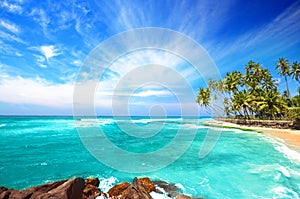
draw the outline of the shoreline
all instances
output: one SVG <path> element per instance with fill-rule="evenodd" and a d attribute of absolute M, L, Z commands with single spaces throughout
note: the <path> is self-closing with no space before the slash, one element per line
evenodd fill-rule
<path fill-rule="evenodd" d="M 204 121 L 203 124 L 206 125 L 214 127 L 230 128 L 243 130 L 248 131 L 254 131 L 272 136 L 272 137 L 281 139 L 282 140 L 290 147 L 297 150 L 298 151 L 300 151 L 300 130 L 286 129 L 269 128 L 263 127 L 252 126 L 236 124 L 234 123 L 226 122 L 213 119 L 213 120 Z"/>

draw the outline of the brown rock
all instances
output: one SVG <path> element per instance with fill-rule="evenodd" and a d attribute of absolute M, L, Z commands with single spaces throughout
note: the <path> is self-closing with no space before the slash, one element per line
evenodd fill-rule
<path fill-rule="evenodd" d="M 88 185 L 89 184 L 94 186 L 99 187 L 100 182 L 98 178 L 89 178 L 85 180 L 85 184 Z"/>
<path fill-rule="evenodd" d="M 7 187 L 0 186 L 0 199 L 8 199 L 11 192 L 11 191 L 6 188 Z"/>
<path fill-rule="evenodd" d="M 40 195 L 35 198 L 37 199 L 55 199 L 53 198 L 62 199 L 82 199 L 82 195 L 85 184 L 84 179 L 80 178 L 76 178 L 67 181 L 61 185 L 54 189 L 53 189 L 46 193 Z"/>
<path fill-rule="evenodd" d="M 113 187 L 108 191 L 109 197 L 116 197 L 122 194 L 122 192 L 126 190 L 129 186 L 130 188 L 130 184 L 128 182 L 124 182 L 119 184 L 118 184 Z"/>
<path fill-rule="evenodd" d="M 100 195 L 101 193 L 99 189 L 97 189 L 99 188 L 91 184 L 87 184 L 84 189 L 83 191 L 83 195 L 82 199 L 94 199 L 95 197 Z"/>
<path fill-rule="evenodd" d="M 5 191 L 0 194 L 0 199 L 54 199 L 81 199 L 82 197 L 82 193 L 84 186 L 84 180 L 81 178 L 75 178 L 75 179 L 59 181 L 38 186 L 29 188 L 29 189 L 19 191 L 17 190 L 10 189 Z M 0 190 L 4 190 L 6 189 L 2 189 Z"/>
<path fill-rule="evenodd" d="M 120 199 L 152 199 L 152 198 L 146 190 L 140 181 L 136 178 L 135 177 L 132 184 L 132 186 L 128 187 L 124 192 L 123 190 L 121 197 L 120 195 Z"/>
<path fill-rule="evenodd" d="M 176 199 L 194 199 L 192 197 L 181 194 L 177 196 Z"/>
<path fill-rule="evenodd" d="M 144 186 L 145 190 L 149 193 L 153 191 L 156 191 L 156 188 L 152 181 L 147 177 L 143 178 L 138 179 L 138 181 Z"/>

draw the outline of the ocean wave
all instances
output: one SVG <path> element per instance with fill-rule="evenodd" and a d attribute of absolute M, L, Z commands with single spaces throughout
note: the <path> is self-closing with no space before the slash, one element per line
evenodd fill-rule
<path fill-rule="evenodd" d="M 287 146 L 282 143 L 280 145 L 275 147 L 275 149 L 284 154 L 286 158 L 287 158 L 293 162 L 298 164 L 299 166 L 300 164 L 300 153 L 296 151 L 291 149 Z"/>
<path fill-rule="evenodd" d="M 6 126 L 6 124 L 0 124 L 0 127 L 2 127 Z"/>
<path fill-rule="evenodd" d="M 75 122 L 75 126 L 78 127 L 96 127 L 108 125 L 113 123 L 115 121 L 112 119 L 80 119 L 80 120 Z"/>
<path fill-rule="evenodd" d="M 100 182 L 99 186 L 100 190 L 107 193 L 109 190 L 110 189 L 118 182 L 118 179 L 115 177 L 112 176 L 108 178 L 99 178 Z"/>
<path fill-rule="evenodd" d="M 147 119 L 132 119 L 131 122 L 136 123 L 147 124 L 153 122 L 167 122 L 165 123 L 172 122 L 178 122 L 182 121 L 182 118 L 151 118 Z"/>
<path fill-rule="evenodd" d="M 272 143 L 275 149 L 276 150 L 283 154 L 284 154 L 284 156 L 292 162 L 298 165 L 300 165 L 300 152 L 297 151 L 288 147 L 284 141 L 284 140 L 278 138 L 274 138 L 270 136 L 266 135 L 262 135 L 264 136 L 261 136 L 264 140 L 269 142 Z"/>
<path fill-rule="evenodd" d="M 151 197 L 154 199 L 173 199 L 170 197 L 166 194 L 154 192 L 150 192 Z"/>
<path fill-rule="evenodd" d="M 281 186 L 280 186 L 273 188 L 271 191 L 272 195 L 273 193 L 273 198 L 277 198 L 294 199 L 299 199 L 299 195 L 294 191 L 288 188 Z"/>
<path fill-rule="evenodd" d="M 196 124 L 184 124 L 181 126 L 186 127 L 192 129 L 206 129 L 210 127 L 200 125 L 200 126 Z"/>

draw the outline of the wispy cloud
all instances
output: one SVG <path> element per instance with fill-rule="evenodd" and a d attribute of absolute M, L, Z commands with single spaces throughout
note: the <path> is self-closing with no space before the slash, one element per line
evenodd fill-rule
<path fill-rule="evenodd" d="M 34 8 L 28 15 L 32 17 L 34 21 L 38 23 L 42 28 L 44 34 L 48 39 L 50 36 L 48 30 L 48 25 L 50 22 L 51 21 L 47 14 L 45 10 L 41 8 L 37 9 L 38 8 Z"/>
<path fill-rule="evenodd" d="M 5 29 L 15 34 L 19 33 L 19 31 L 20 31 L 18 26 L 17 25 L 13 23 L 8 21 L 9 20 L 4 20 L 0 19 L 0 26 L 4 27 Z"/>
<path fill-rule="evenodd" d="M 4 1 L 0 2 L 0 7 L 7 9 L 7 11 L 11 12 L 12 13 L 22 14 L 23 10 L 21 6 L 15 3 L 10 3 L 6 0 L 2 0 Z"/>
<path fill-rule="evenodd" d="M 12 34 L 8 33 L 5 32 L 0 30 L 0 38 L 2 38 L 4 40 L 16 42 L 24 44 L 25 44 L 27 43 L 20 38 Z"/>
<path fill-rule="evenodd" d="M 47 46 L 42 46 L 41 45 L 40 50 L 45 57 L 47 61 L 51 58 L 57 56 L 61 54 L 57 51 L 60 51 L 53 45 L 49 45 Z"/>
<path fill-rule="evenodd" d="M 242 50 L 244 51 L 248 50 L 262 46 L 264 51 L 252 50 L 249 53 L 256 57 L 254 54 L 257 53 L 261 56 L 272 54 L 279 52 L 283 52 L 292 45 L 299 43 L 299 39 L 300 26 L 299 22 L 300 16 L 300 2 L 295 2 L 283 12 L 267 24 L 257 28 L 253 28 L 253 29 L 234 39 L 233 41 L 227 40 L 223 42 L 216 43 L 212 43 L 209 48 L 209 51 L 217 55 L 218 60 L 221 60 L 234 53 L 238 53 Z"/>

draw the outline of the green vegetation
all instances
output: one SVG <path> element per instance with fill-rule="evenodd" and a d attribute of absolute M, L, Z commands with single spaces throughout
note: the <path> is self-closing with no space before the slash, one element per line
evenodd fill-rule
<path fill-rule="evenodd" d="M 217 81 L 209 80 L 207 88 L 200 88 L 196 102 L 201 106 L 206 108 L 212 105 L 216 107 L 214 103 L 218 98 L 222 99 L 224 106 L 222 109 L 227 117 L 232 117 L 250 119 L 289 119 L 300 118 L 300 86 L 298 89 L 298 94 L 292 97 L 289 89 L 288 78 L 291 78 L 298 86 L 300 82 L 300 63 L 296 62 L 290 64 L 288 60 L 280 57 L 276 65 L 276 69 L 279 75 L 284 78 L 286 86 L 286 90 L 281 94 L 278 89 L 278 83 L 272 76 L 269 70 L 262 67 L 261 64 L 249 61 L 244 70 L 244 72 L 236 71 L 226 73 L 225 78 Z"/>

